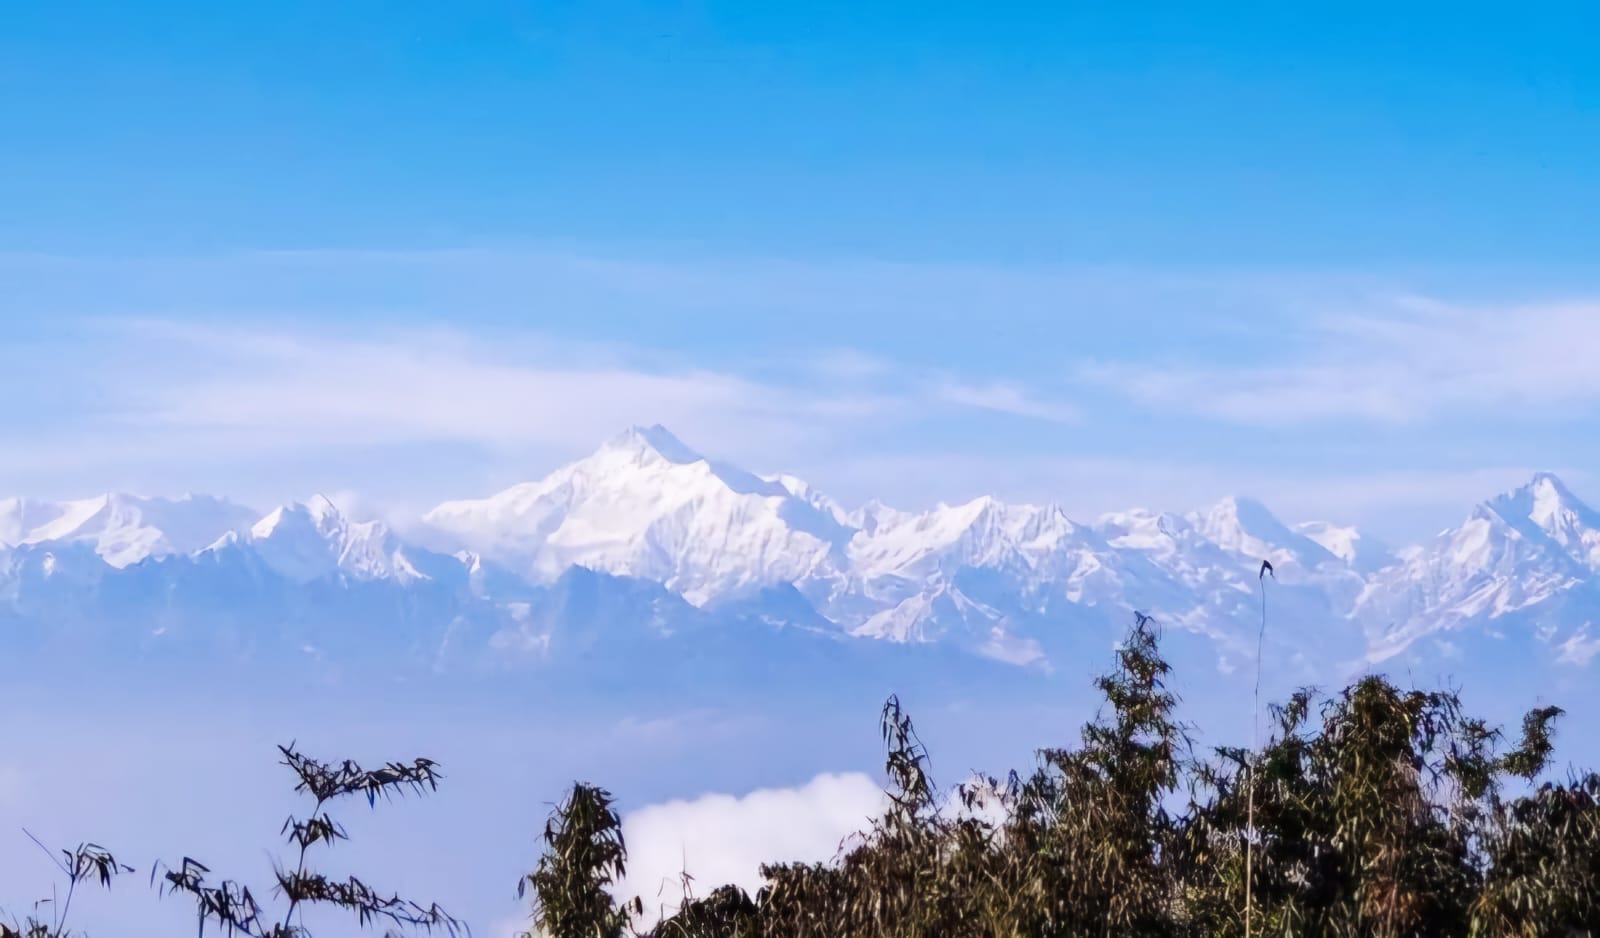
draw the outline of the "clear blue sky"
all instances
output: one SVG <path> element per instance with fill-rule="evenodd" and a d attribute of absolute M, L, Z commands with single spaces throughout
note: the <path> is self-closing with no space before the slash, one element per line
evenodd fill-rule
<path fill-rule="evenodd" d="M 560 3 L 8 3 L 0 12 L 0 309 L 14 341 L 0 390 L 17 405 L 0 418 L 4 488 L 65 495 L 111 486 L 234 491 L 256 500 L 350 487 L 384 503 L 423 503 L 537 475 L 631 421 L 666 422 L 694 445 L 764 468 L 795 468 L 850 500 L 878 494 L 918 504 L 995 489 L 1017 498 L 1053 498 L 1086 515 L 1130 499 L 1175 508 L 1234 489 L 1255 490 L 1291 515 L 1335 514 L 1407 535 L 1445 521 L 1532 467 L 1564 470 L 1581 493 L 1596 462 L 1600 288 L 1600 13 L 1580 5 Z"/>

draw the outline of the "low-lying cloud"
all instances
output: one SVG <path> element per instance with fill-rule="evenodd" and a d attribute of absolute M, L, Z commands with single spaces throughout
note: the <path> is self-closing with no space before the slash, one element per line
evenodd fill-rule
<path fill-rule="evenodd" d="M 622 829 L 629 851 L 628 877 L 614 892 L 621 898 L 640 897 L 649 917 L 675 909 L 683 900 L 682 873 L 689 872 L 694 893 L 702 896 L 721 885 L 734 883 L 752 894 L 761 886 L 760 865 L 772 862 L 816 862 L 834 859 L 845 839 L 866 829 L 887 803 L 880 785 L 863 773 L 823 774 L 799 787 L 757 790 L 741 796 L 715 794 L 649 806 L 625 815 Z"/>

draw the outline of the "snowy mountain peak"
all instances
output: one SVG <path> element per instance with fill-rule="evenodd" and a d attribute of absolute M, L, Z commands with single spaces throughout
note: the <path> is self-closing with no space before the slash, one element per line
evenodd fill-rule
<path fill-rule="evenodd" d="M 403 545 L 387 525 L 379 521 L 353 522 L 326 496 L 316 495 L 305 501 L 278 506 L 252 526 L 245 536 L 229 535 L 215 543 L 210 550 L 249 549 L 279 574 L 299 583 L 337 576 L 360 580 L 395 579 L 405 581 L 430 578 L 415 565 L 421 561 L 431 568 L 439 556 Z M 466 567 L 466 561 L 446 557 L 452 565 Z"/>
<path fill-rule="evenodd" d="M 10 499 L 0 503 L 0 544 L 80 543 L 90 545 L 103 560 L 119 569 L 152 557 L 186 553 L 200 549 L 228 531 L 243 529 L 256 515 L 251 509 L 211 496 L 186 495 L 180 498 L 145 497 L 118 492 L 88 498 L 58 502 L 29 499 Z"/>
<path fill-rule="evenodd" d="M 1524 488 L 1539 490 L 1550 490 L 1566 498 L 1574 498 L 1571 492 L 1556 473 L 1546 470 L 1541 470 L 1534 473 Z"/>
<path fill-rule="evenodd" d="M 251 527 L 250 534 L 253 539 L 260 540 L 276 537 L 290 537 L 299 532 L 305 532 L 319 538 L 343 528 L 343 517 L 331 502 L 319 496 L 314 496 L 306 502 L 295 502 L 279 506 L 264 516 Z"/>
<path fill-rule="evenodd" d="M 1526 483 L 1479 504 L 1480 509 L 1487 509 L 1508 519 L 1537 521 L 1550 518 L 1566 510 L 1588 511 L 1587 507 L 1555 474 L 1548 472 L 1537 472 Z"/>
<path fill-rule="evenodd" d="M 1231 529 L 1263 533 L 1278 533 L 1286 527 L 1264 504 L 1250 497 L 1234 495 L 1222 499 L 1204 513 L 1204 526 L 1218 530 Z"/>
<path fill-rule="evenodd" d="M 656 424 L 648 426 L 631 426 L 602 445 L 601 453 L 621 453 L 641 458 L 659 458 L 674 464 L 689 464 L 701 461 L 704 457 L 689 447 L 663 426 Z"/>
<path fill-rule="evenodd" d="M 60 516 L 62 510 L 60 504 L 39 499 L 19 497 L 0 500 L 0 545 L 15 546 L 26 542 L 34 532 Z"/>
<path fill-rule="evenodd" d="M 775 483 L 790 494 L 812 506 L 825 514 L 841 527 L 853 526 L 850 513 L 844 509 L 842 505 L 830 497 L 818 491 L 805 481 L 791 474 L 781 473 L 762 477 L 764 481 Z"/>
<path fill-rule="evenodd" d="M 572 464 L 540 482 L 517 486 L 514 490 L 547 490 L 564 478 L 571 477 L 603 487 L 621 484 L 655 485 L 664 477 L 672 479 L 677 488 L 700 485 L 707 482 L 718 483 L 741 494 L 755 494 L 771 497 L 783 497 L 793 494 L 780 481 L 760 477 L 728 464 L 709 459 L 685 444 L 663 426 L 653 425 L 648 427 L 633 426 L 609 440 L 590 456 Z"/>
<path fill-rule="evenodd" d="M 1115 548 L 1163 552 L 1176 549 L 1178 540 L 1194 527 L 1189 519 L 1173 513 L 1160 513 L 1145 509 L 1132 509 L 1127 511 L 1104 513 L 1099 520 L 1096 528 Z"/>
<path fill-rule="evenodd" d="M 1600 570 L 1600 514 L 1574 495 L 1556 475 L 1541 471 L 1519 488 L 1481 504 L 1471 518 L 1493 528 L 1503 526 L 1520 539 L 1531 544 L 1550 544 L 1592 570 Z"/>
<path fill-rule="evenodd" d="M 1534 474 L 1530 481 L 1510 496 L 1521 508 L 1525 508 L 1527 517 L 1546 530 L 1552 532 L 1578 524 L 1591 525 L 1597 520 L 1594 511 L 1571 492 L 1557 476 L 1548 472 Z"/>
<path fill-rule="evenodd" d="M 1361 532 L 1355 527 L 1338 525 L 1323 521 L 1314 521 L 1296 525 L 1294 530 L 1320 545 L 1331 554 L 1355 568 L 1364 571 L 1374 571 L 1393 561 L 1394 557 L 1388 547 Z"/>
<path fill-rule="evenodd" d="M 1574 496 L 1555 476 L 1549 473 L 1538 473 L 1521 486 L 1479 503 L 1469 517 L 1469 521 L 1478 521 L 1491 527 L 1508 529 L 1522 537 L 1538 540 L 1571 525 L 1592 514 L 1591 510 Z"/>
<path fill-rule="evenodd" d="M 305 504 L 307 511 L 322 525 L 333 525 L 345 523 L 345 516 L 341 509 L 329 498 L 319 493 L 312 496 Z"/>
<path fill-rule="evenodd" d="M 570 464 L 539 481 L 521 484 L 485 498 L 444 503 L 427 514 L 424 521 L 454 548 L 464 547 L 546 582 L 574 565 L 661 582 L 698 604 L 728 589 L 795 581 L 834 569 L 852 532 L 835 506 L 794 478 L 764 477 L 701 456 L 661 427 L 634 427 L 611 439 L 592 455 Z"/>
<path fill-rule="evenodd" d="M 1519 488 L 1479 504 L 1460 526 L 1443 531 L 1429 546 L 1400 554 L 1396 565 L 1378 572 L 1366 588 L 1353 615 L 1384 630 L 1374 647 L 1383 655 L 1430 632 L 1460 628 L 1464 624 L 1516 618 L 1538 625 L 1542 639 L 1570 637 L 1558 620 L 1546 621 L 1542 618 L 1565 603 L 1576 603 L 1600 566 L 1600 516 L 1572 494 L 1555 474 L 1540 472 Z"/>
<path fill-rule="evenodd" d="M 1281 564 L 1298 564 L 1310 568 L 1338 559 L 1320 543 L 1288 527 L 1260 502 L 1249 497 L 1233 496 L 1224 499 L 1202 514 L 1191 516 L 1190 521 L 1204 537 L 1225 550 Z"/>

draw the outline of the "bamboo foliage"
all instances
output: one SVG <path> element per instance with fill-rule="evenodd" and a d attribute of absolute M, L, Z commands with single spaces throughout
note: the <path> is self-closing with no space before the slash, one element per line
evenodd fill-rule
<path fill-rule="evenodd" d="M 347 799 L 365 799 L 369 808 L 409 793 L 419 795 L 435 791 L 440 777 L 436 763 L 423 757 L 408 763 L 392 762 L 370 771 L 353 762 L 326 763 L 303 754 L 292 744 L 279 747 L 281 762 L 295 777 L 294 791 L 312 799 L 311 811 L 303 818 L 289 816 L 279 832 L 296 854 L 293 868 L 275 863 L 273 888 L 266 898 L 235 880 L 210 881 L 210 868 L 188 856 L 175 867 L 157 863 L 150 876 L 163 895 L 183 895 L 193 901 L 199 935 L 210 925 L 229 938 L 310 938 L 302 918 L 307 907 L 325 907 L 349 914 L 361 929 L 381 923 L 392 935 L 404 930 L 443 933 L 451 938 L 466 932 L 464 924 L 437 907 L 382 893 L 354 875 L 339 879 L 311 869 L 309 861 L 312 848 L 329 848 L 348 837 L 343 827 L 326 812 L 330 804 Z M 283 908 L 279 916 L 262 901 L 277 899 Z"/>
<path fill-rule="evenodd" d="M 1327 698 L 1307 689 L 1270 708 L 1271 735 L 1256 753 L 1231 747 L 1196 753 L 1181 721 L 1152 620 L 1140 615 L 1118 650 L 1113 669 L 1096 682 L 1106 706 L 1073 747 L 1042 750 L 1031 774 L 959 786 L 952 794 L 965 806 L 986 798 L 1004 807 L 1003 820 L 942 812 L 924 751 L 899 700 L 891 696 L 882 713 L 888 809 L 830 863 L 768 865 L 756 896 L 729 885 L 685 902 L 674 915 L 638 933 L 655 938 L 878 938 L 1058 936 L 1243 937 L 1246 933 L 1246 846 L 1255 853 L 1248 911 L 1252 935 L 1405 938 L 1409 936 L 1600 936 L 1600 776 L 1584 775 L 1507 798 L 1508 784 L 1535 782 L 1550 763 L 1557 707 L 1531 711 L 1511 745 L 1499 729 L 1464 714 L 1456 692 L 1406 691 L 1371 676 Z"/>

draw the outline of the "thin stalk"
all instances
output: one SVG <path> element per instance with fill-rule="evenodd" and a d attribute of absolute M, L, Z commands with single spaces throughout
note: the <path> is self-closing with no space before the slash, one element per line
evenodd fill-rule
<path fill-rule="evenodd" d="M 298 887 L 305 870 L 305 864 L 308 846 L 304 836 L 302 835 L 299 846 L 299 856 L 294 881 Z M 287 930 L 291 923 L 299 902 L 298 896 L 291 896 L 289 904 L 282 927 Z M 312 821 L 316 819 L 325 803 L 324 799 L 318 799 L 311 815 Z"/>
<path fill-rule="evenodd" d="M 1259 744 L 1259 705 L 1264 637 L 1267 620 L 1265 577 L 1271 570 L 1271 566 L 1264 562 L 1259 577 L 1261 604 L 1260 627 L 1258 633 L 1258 640 L 1252 714 L 1252 741 L 1248 771 L 1247 794 L 1247 812 L 1244 925 L 1246 938 L 1252 938 L 1253 897 L 1253 842 L 1255 838 L 1255 789 Z"/>
<path fill-rule="evenodd" d="M 69 879 L 69 885 L 65 900 L 62 904 L 56 924 L 56 931 L 58 935 L 65 934 L 64 927 L 71 905 L 78 879 L 75 869 Z"/>
<path fill-rule="evenodd" d="M 64 909 L 57 901 L 56 885 L 51 883 L 51 908 L 53 919 L 54 931 L 59 934 L 64 924 L 66 912 L 70 907 L 73 892 L 76 882 L 75 870 L 69 867 L 63 862 L 41 841 L 24 827 L 23 833 L 69 878 L 69 890 Z"/>

